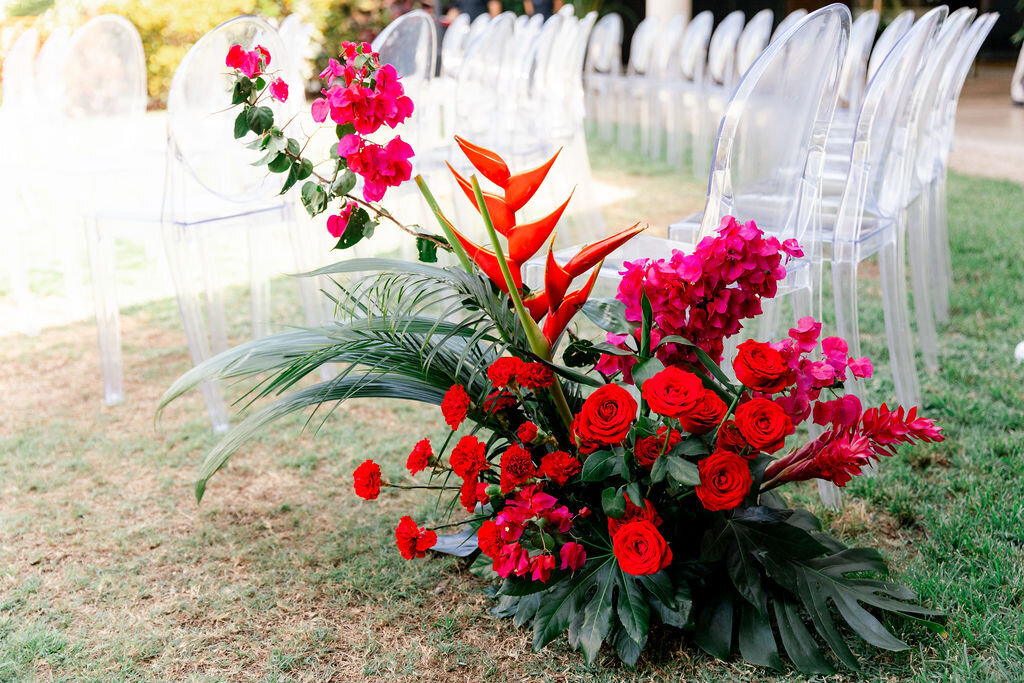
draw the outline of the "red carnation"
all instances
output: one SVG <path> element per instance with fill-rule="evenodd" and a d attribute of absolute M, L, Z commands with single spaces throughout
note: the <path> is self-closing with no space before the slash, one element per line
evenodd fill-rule
<path fill-rule="evenodd" d="M 580 450 L 586 452 L 593 450 L 592 445 L 617 445 L 625 439 L 636 417 L 637 403 L 627 390 L 616 384 L 609 384 L 601 387 L 588 397 L 573 422 L 572 429 L 574 436 L 579 438 Z"/>
<path fill-rule="evenodd" d="M 503 543 L 500 537 L 498 528 L 493 520 L 485 520 L 478 529 L 477 534 L 477 539 L 478 545 L 482 553 L 493 559 L 497 557 L 501 550 Z"/>
<path fill-rule="evenodd" d="M 672 450 L 681 440 L 681 433 L 674 429 L 669 430 L 667 426 L 661 426 L 658 430 L 657 436 L 642 437 L 637 439 L 634 450 L 634 456 L 638 464 L 650 470 L 659 456 Z M 668 432 L 667 440 L 668 442 L 666 447 L 666 432 Z"/>
<path fill-rule="evenodd" d="M 755 391 L 771 394 L 780 392 L 795 380 L 795 374 L 787 365 L 781 354 L 767 343 L 748 340 L 738 346 L 736 359 L 732 362 L 737 379 L 745 386 Z"/>
<path fill-rule="evenodd" d="M 757 450 L 772 453 L 782 448 L 788 435 L 794 433 L 795 429 L 791 420 L 782 407 L 772 401 L 762 398 L 755 398 L 739 406 L 735 414 L 735 423 L 740 433 L 749 445 Z"/>
<path fill-rule="evenodd" d="M 704 388 L 700 379 L 692 373 L 671 366 L 659 372 L 642 384 L 641 394 L 653 412 L 666 417 L 679 418 L 687 415 L 695 409 L 703 396 Z"/>
<path fill-rule="evenodd" d="M 552 480 L 560 486 L 564 486 L 570 478 L 579 473 L 582 467 L 578 459 L 564 451 L 555 451 L 543 456 L 539 470 L 539 475 Z"/>
<path fill-rule="evenodd" d="M 535 423 L 528 421 L 521 424 L 517 430 L 517 438 L 525 444 L 533 443 L 538 434 L 538 428 Z"/>
<path fill-rule="evenodd" d="M 695 491 L 705 509 L 712 511 L 727 510 L 737 507 L 749 492 L 752 484 L 752 478 L 748 462 L 735 453 L 719 450 L 698 463 L 701 482 Z"/>
<path fill-rule="evenodd" d="M 450 464 L 455 474 L 464 480 L 475 479 L 479 473 L 488 467 L 485 444 L 474 436 L 468 435 L 461 438 L 452 451 L 450 458 Z"/>
<path fill-rule="evenodd" d="M 454 430 L 458 428 L 465 418 L 468 412 L 470 405 L 470 399 L 466 391 L 461 385 L 455 384 L 446 392 L 441 405 L 441 409 L 446 423 Z"/>
<path fill-rule="evenodd" d="M 537 471 L 529 451 L 517 445 L 512 445 L 503 452 L 500 462 L 501 471 L 500 482 L 502 493 L 508 493 L 528 480 L 537 476 Z"/>
<path fill-rule="evenodd" d="M 425 551 L 434 546 L 438 540 L 436 534 L 433 530 L 420 529 L 409 516 L 403 516 L 395 532 L 396 542 L 402 556 L 406 559 L 421 558 L 425 556 Z"/>
<path fill-rule="evenodd" d="M 460 490 L 460 504 L 469 512 L 475 511 L 477 500 L 477 487 L 479 483 L 475 477 L 470 479 L 465 480 Z"/>
<path fill-rule="evenodd" d="M 423 470 L 429 465 L 431 459 L 434 455 L 432 449 L 429 439 L 423 439 L 415 445 L 407 460 L 407 468 L 412 475 L 414 475 Z"/>
<path fill-rule="evenodd" d="M 517 375 L 524 364 L 519 358 L 513 357 L 501 357 L 492 363 L 487 370 L 487 375 L 492 384 L 497 387 L 502 388 L 506 387 L 516 381 Z"/>
<path fill-rule="evenodd" d="M 358 496 L 365 499 L 370 500 L 376 499 L 380 493 L 381 483 L 381 471 L 379 465 L 371 460 L 366 460 L 353 472 L 355 492 Z"/>
<path fill-rule="evenodd" d="M 517 400 L 513 394 L 500 390 L 491 393 L 485 400 L 483 406 L 485 411 L 489 413 L 494 413 L 509 408 L 513 407 L 517 404 Z"/>
<path fill-rule="evenodd" d="M 623 526 L 613 538 L 613 552 L 623 572 L 633 575 L 646 575 L 653 574 L 668 566 L 672 560 L 672 553 L 664 538 L 653 524 L 647 521 L 636 521 Z"/>
<path fill-rule="evenodd" d="M 679 418 L 680 424 L 684 430 L 692 434 L 705 434 L 718 427 L 728 410 L 728 406 L 714 391 L 705 389 L 700 400 L 693 411 Z"/>
<path fill-rule="evenodd" d="M 531 362 L 523 364 L 518 373 L 517 380 L 522 387 L 533 390 L 550 387 L 554 380 L 554 376 L 552 370 L 544 364 Z"/>

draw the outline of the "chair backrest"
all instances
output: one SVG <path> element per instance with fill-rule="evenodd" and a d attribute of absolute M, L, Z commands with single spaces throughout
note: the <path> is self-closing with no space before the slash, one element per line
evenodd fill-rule
<path fill-rule="evenodd" d="M 237 44 L 249 51 L 259 44 L 269 51 L 272 59 L 267 71 L 272 72 L 277 68 L 277 55 L 284 55 L 284 47 L 276 31 L 262 19 L 254 16 L 240 16 L 223 23 L 199 39 L 186 54 L 174 75 L 168 96 L 167 113 L 169 163 L 180 164 L 201 188 L 224 199 L 241 202 L 267 196 L 282 184 L 284 174 L 269 174 L 265 166 L 251 166 L 258 153 L 248 149 L 233 137 L 233 123 L 241 110 L 229 107 L 234 78 L 225 66 L 225 58 L 231 46 Z M 294 97 L 284 104 L 268 98 L 260 102 L 275 111 L 275 125 L 283 126 L 297 110 Z M 165 211 L 177 209 L 176 197 L 165 198 Z M 179 189 L 171 182 L 172 193 Z"/>
<path fill-rule="evenodd" d="M 466 45 L 467 49 L 470 43 L 485 31 L 491 19 L 490 15 L 485 12 L 473 19 L 470 25 L 470 30 Z"/>
<path fill-rule="evenodd" d="M 837 99 L 838 80 L 849 39 L 851 16 L 845 5 L 833 4 L 808 15 L 773 43 L 757 59 L 737 85 L 725 109 L 718 134 L 700 236 L 711 235 L 726 214 L 742 220 L 754 220 L 764 230 L 784 238 L 794 238 L 806 245 L 815 243 L 816 216 L 827 136 Z"/>
<path fill-rule="evenodd" d="M 744 26 L 745 16 L 742 11 L 737 10 L 728 14 L 716 28 L 711 37 L 708 50 L 707 67 L 707 74 L 711 82 L 718 85 L 731 86 L 735 69 L 736 44 Z"/>
<path fill-rule="evenodd" d="M 529 22 L 529 16 L 524 14 L 516 17 L 514 24 L 514 33 L 518 41 Z"/>
<path fill-rule="evenodd" d="M 566 18 L 575 16 L 576 12 L 573 4 L 569 3 L 570 4 L 565 4 L 559 9 L 557 13 L 562 16 Z"/>
<path fill-rule="evenodd" d="M 552 95 L 551 90 L 556 85 L 550 81 L 552 73 L 552 67 L 559 44 L 563 39 L 565 27 L 568 22 L 565 16 L 556 13 L 544 21 L 539 35 L 532 45 L 526 61 L 528 70 L 527 76 L 526 99 L 535 101 L 546 98 Z"/>
<path fill-rule="evenodd" d="M 585 68 L 588 73 L 595 73 L 618 74 L 621 70 L 621 50 L 624 26 L 621 16 L 616 13 L 611 13 L 602 17 L 596 22 L 589 38 Z"/>
<path fill-rule="evenodd" d="M 941 96 L 942 84 L 950 63 L 956 60 L 961 37 L 974 18 L 976 10 L 972 8 L 960 8 L 950 14 L 941 26 L 933 49 L 923 67 L 918 85 L 915 89 L 910 121 L 908 125 L 912 138 L 910 150 L 914 161 L 907 201 L 916 195 L 921 185 L 928 182 L 933 174 L 935 157 L 938 153 L 939 137 L 933 127 L 936 113 L 945 103 Z"/>
<path fill-rule="evenodd" d="M 709 11 L 703 11 L 694 17 L 687 26 L 680 46 L 679 57 L 679 67 L 681 79 L 691 82 L 699 82 L 703 79 L 709 42 L 713 27 L 713 14 Z"/>
<path fill-rule="evenodd" d="M 514 36 L 513 31 L 514 19 L 506 14 L 502 14 L 487 23 L 483 32 L 473 39 L 468 45 L 457 77 L 455 99 L 455 133 L 473 141 L 488 139 L 494 134 L 498 113 L 505 105 L 505 89 L 510 86 L 510 72 L 513 67 L 506 58 Z"/>
<path fill-rule="evenodd" d="M 414 10 L 400 16 L 389 24 L 375 39 L 372 44 L 373 51 L 380 53 L 381 62 L 392 64 L 403 81 L 406 90 L 414 95 L 424 88 L 427 82 L 432 76 L 436 61 L 437 41 L 436 26 L 432 15 L 423 10 Z"/>
<path fill-rule="evenodd" d="M 39 35 L 35 28 L 29 28 L 20 35 L 12 45 L 2 66 L 3 108 L 8 113 L 29 114 L 34 110 L 36 103 L 35 70 L 35 62 L 39 47 Z"/>
<path fill-rule="evenodd" d="M 65 69 L 64 114 L 71 120 L 98 119 L 118 119 L 123 126 L 126 119 L 142 116 L 146 111 L 147 98 L 145 57 L 140 36 L 133 24 L 123 17 L 115 15 L 102 15 L 92 19 L 75 31 L 68 46 Z"/>
<path fill-rule="evenodd" d="M 914 21 L 914 11 L 906 10 L 895 17 L 885 28 L 875 43 L 869 60 L 867 78 L 870 81 L 886 57 L 895 45 L 909 30 Z"/>
<path fill-rule="evenodd" d="M 285 48 L 289 69 L 293 71 L 297 83 L 312 74 L 307 60 L 310 56 L 310 50 L 316 29 L 314 25 L 306 22 L 301 19 L 300 15 L 293 13 L 284 18 L 278 28 L 278 32 Z M 301 96 L 302 91 L 295 94 Z"/>
<path fill-rule="evenodd" d="M 62 26 L 54 30 L 40 48 L 36 60 L 36 100 L 42 118 L 57 118 L 64 111 L 65 83 L 64 68 L 72 34 L 70 27 Z"/>
<path fill-rule="evenodd" d="M 642 20 L 638 25 L 631 39 L 629 61 L 627 67 L 627 74 L 645 74 L 648 70 L 650 63 L 654 45 L 660 29 L 660 21 L 657 17 L 649 16 Z"/>
<path fill-rule="evenodd" d="M 867 80 L 867 66 L 877 30 L 880 14 L 874 10 L 867 10 L 859 15 L 852 25 L 850 44 L 844 64 L 840 79 L 839 106 L 857 111 Z"/>
<path fill-rule="evenodd" d="M 771 42 L 774 42 L 778 37 L 782 35 L 798 22 L 805 17 L 808 13 L 807 9 L 799 8 L 791 12 L 783 18 L 775 29 L 771 38 Z"/>
<path fill-rule="evenodd" d="M 856 260 L 854 245 L 865 228 L 864 215 L 868 213 L 879 219 L 893 219 L 900 210 L 906 185 L 909 181 L 908 126 L 917 80 L 930 53 L 940 24 L 947 16 L 947 7 L 941 6 L 930 11 L 920 18 L 892 49 L 867 87 L 858 116 L 851 149 L 850 166 L 838 209 L 834 230 L 835 258 L 841 261 Z"/>
<path fill-rule="evenodd" d="M 683 36 L 687 25 L 687 15 L 679 13 L 672 16 L 664 23 L 652 49 L 651 59 L 647 73 L 651 76 L 665 79 L 673 76 L 678 68 L 678 54 Z"/>
<path fill-rule="evenodd" d="M 742 76 L 769 43 L 774 17 L 772 10 L 766 8 L 756 13 L 746 25 L 738 38 L 736 48 L 736 73 L 737 79 Z"/>
<path fill-rule="evenodd" d="M 460 13 L 452 21 L 444 33 L 441 45 L 441 71 L 442 75 L 453 77 L 457 75 L 469 39 L 471 27 L 468 13 Z"/>

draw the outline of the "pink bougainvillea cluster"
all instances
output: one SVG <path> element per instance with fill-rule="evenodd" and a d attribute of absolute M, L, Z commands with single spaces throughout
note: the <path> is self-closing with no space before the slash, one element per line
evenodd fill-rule
<path fill-rule="evenodd" d="M 413 102 L 405 93 L 395 68 L 389 64 L 381 64 L 379 57 L 366 42 L 359 44 L 347 42 L 343 44 L 339 60 L 331 59 L 328 66 L 319 76 L 327 83 L 320 97 L 311 104 L 311 115 L 316 122 L 324 122 L 329 118 L 342 129 L 337 148 L 338 155 L 346 160 L 348 168 L 363 178 L 363 196 L 366 201 L 380 201 L 389 187 L 394 187 L 410 179 L 412 168 L 409 160 L 413 155 L 413 149 L 398 136 L 385 144 L 370 141 L 367 137 L 386 125 L 393 129 L 413 114 Z"/>
<path fill-rule="evenodd" d="M 271 56 L 268 50 L 262 46 L 258 45 L 252 50 L 244 50 L 241 46 L 236 44 L 229 49 L 225 62 L 228 67 L 236 69 L 250 79 L 261 77 L 271 62 Z M 284 103 L 288 97 L 288 85 L 282 78 L 275 78 L 269 85 L 269 92 L 274 99 Z"/>

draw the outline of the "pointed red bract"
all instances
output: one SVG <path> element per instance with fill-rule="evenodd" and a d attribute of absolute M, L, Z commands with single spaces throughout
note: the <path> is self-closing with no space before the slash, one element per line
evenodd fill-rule
<path fill-rule="evenodd" d="M 553 347 L 556 341 L 571 320 L 586 302 L 595 284 L 601 268 L 599 264 L 588 279 L 584 287 L 567 295 L 557 308 L 552 308 L 544 322 L 543 333 L 549 344 Z"/>
<path fill-rule="evenodd" d="M 503 292 L 508 293 L 506 282 L 497 257 L 495 253 L 482 247 L 467 239 L 453 227 L 450 228 L 470 258 Z M 522 289 L 521 268 L 516 264 L 506 262 L 509 267 L 513 282 L 517 289 Z"/>
<path fill-rule="evenodd" d="M 486 178 L 500 187 L 505 189 L 511 175 L 510 171 L 505 161 L 498 155 L 492 151 L 469 142 L 456 135 L 455 140 L 472 165 Z"/>
<path fill-rule="evenodd" d="M 516 224 L 514 213 L 510 209 L 503 198 L 488 192 L 482 192 L 485 204 L 493 224 L 498 233 L 508 236 Z M 471 183 L 458 173 L 450 164 L 446 162 L 450 171 L 456 179 L 460 187 L 475 208 L 479 211 L 476 201 L 475 194 Z"/>
<path fill-rule="evenodd" d="M 540 187 L 551 167 L 561 152 L 560 148 L 548 161 L 534 169 L 511 176 L 504 187 L 505 191 L 505 200 L 512 211 L 517 211 L 528 202 Z"/>
<path fill-rule="evenodd" d="M 560 219 L 572 197 L 572 192 L 562 205 L 543 218 L 533 222 L 516 226 L 508 236 L 508 255 L 510 260 L 520 263 L 524 263 L 532 257 L 542 246 L 551 234 Z"/>
<path fill-rule="evenodd" d="M 568 261 L 564 268 L 571 278 L 576 277 L 604 259 L 615 250 L 641 232 L 646 228 L 638 223 L 616 234 L 585 247 Z"/>

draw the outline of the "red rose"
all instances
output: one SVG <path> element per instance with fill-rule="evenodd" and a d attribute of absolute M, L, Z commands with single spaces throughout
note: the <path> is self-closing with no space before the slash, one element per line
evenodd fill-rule
<path fill-rule="evenodd" d="M 446 392 L 441 405 L 441 409 L 446 423 L 455 431 L 466 417 L 470 404 L 470 399 L 466 391 L 461 385 L 455 384 Z"/>
<path fill-rule="evenodd" d="M 748 462 L 740 456 L 730 451 L 719 450 L 698 463 L 701 482 L 696 488 L 696 493 L 705 509 L 712 511 L 726 510 L 734 508 L 740 504 L 751 488 L 752 478 Z"/>
<path fill-rule="evenodd" d="M 520 369 L 523 365 L 523 361 L 518 358 L 512 357 L 503 357 L 498 359 L 490 365 L 487 371 L 487 375 L 492 384 L 496 387 L 503 388 L 514 382 Z"/>
<path fill-rule="evenodd" d="M 581 451 L 584 444 L 615 445 L 621 443 L 628 433 L 636 417 L 637 403 L 627 390 L 616 384 L 609 384 L 601 387 L 587 398 L 573 423 L 573 433 L 581 439 Z"/>
<path fill-rule="evenodd" d="M 475 477 L 470 479 L 465 480 L 460 490 L 460 504 L 469 512 L 475 511 L 477 500 L 477 488 L 479 483 Z"/>
<path fill-rule="evenodd" d="M 500 483 L 502 493 L 508 493 L 528 480 L 538 475 L 529 451 L 517 445 L 512 445 L 501 455 L 500 466 L 501 470 Z"/>
<path fill-rule="evenodd" d="M 737 346 L 738 355 L 733 362 L 733 368 L 737 378 L 743 385 L 755 391 L 771 394 L 779 392 L 795 380 L 795 374 L 787 365 L 779 352 L 766 343 L 749 340 Z"/>
<path fill-rule="evenodd" d="M 538 432 L 538 428 L 535 423 L 528 421 L 521 424 L 517 430 L 517 436 L 521 442 L 528 444 L 531 443 L 536 439 Z"/>
<path fill-rule="evenodd" d="M 638 464 L 650 470 L 659 456 L 672 450 L 681 440 L 681 433 L 674 429 L 669 430 L 667 438 L 668 442 L 666 447 L 666 432 L 669 428 L 661 425 L 656 436 L 650 436 L 638 438 L 634 448 L 634 456 Z"/>
<path fill-rule="evenodd" d="M 689 433 L 698 435 L 707 433 L 718 427 L 728 410 L 728 406 L 713 390 L 705 389 L 699 402 L 693 411 L 679 418 L 681 426 Z"/>
<path fill-rule="evenodd" d="M 429 465 L 430 459 L 434 456 L 429 439 L 423 439 L 415 445 L 407 460 L 407 468 L 412 475 L 414 475 L 423 470 Z"/>
<path fill-rule="evenodd" d="M 400 521 L 395 533 L 397 545 L 402 556 L 406 559 L 421 558 L 425 556 L 425 551 L 434 546 L 438 540 L 436 534 L 433 530 L 420 529 L 409 516 L 403 516 Z"/>
<path fill-rule="evenodd" d="M 665 540 L 655 526 L 647 521 L 636 521 L 623 526 L 613 538 L 613 552 L 623 572 L 633 575 L 646 575 L 653 574 L 668 566 L 672 560 L 672 553 Z"/>
<path fill-rule="evenodd" d="M 716 446 L 716 450 L 726 450 L 736 452 L 742 454 L 750 450 L 745 440 L 738 430 L 734 421 L 730 421 L 722 425 L 717 435 Z"/>
<path fill-rule="evenodd" d="M 564 451 L 555 451 L 542 457 L 539 474 L 555 482 L 560 486 L 564 486 L 570 478 L 579 473 L 582 467 L 578 459 Z"/>
<path fill-rule="evenodd" d="M 377 499 L 381 486 L 381 471 L 379 466 L 371 460 L 366 460 L 353 472 L 354 480 L 354 487 L 356 494 L 360 497 L 369 500 Z"/>
<path fill-rule="evenodd" d="M 673 418 L 680 418 L 694 410 L 703 396 L 704 386 L 697 376 L 673 366 L 661 371 L 642 384 L 641 394 L 654 413 Z"/>
<path fill-rule="evenodd" d="M 542 363 L 525 363 L 520 369 L 517 375 L 517 381 L 523 388 L 532 389 L 547 388 L 554 382 L 554 376 L 552 370 Z"/>
<path fill-rule="evenodd" d="M 794 433 L 795 429 L 790 418 L 780 406 L 769 400 L 762 398 L 755 398 L 739 406 L 735 414 L 735 423 L 740 433 L 750 446 L 756 450 L 772 453 L 782 448 L 787 435 Z"/>
<path fill-rule="evenodd" d="M 620 519 L 608 518 L 608 523 L 609 535 L 614 538 L 615 536 L 622 527 L 628 524 L 639 521 L 644 521 L 649 522 L 656 527 L 660 526 L 663 522 L 651 502 L 645 499 L 643 507 L 637 506 L 624 494 L 626 501 L 626 511 Z"/>
<path fill-rule="evenodd" d="M 468 435 L 461 438 L 450 455 L 450 462 L 453 472 L 464 480 L 475 479 L 479 473 L 488 467 L 485 450 L 485 444 L 475 437 Z"/>
<path fill-rule="evenodd" d="M 493 520 L 485 520 L 480 526 L 477 532 L 477 539 L 478 545 L 482 553 L 493 559 L 499 555 L 503 542 L 500 538 L 498 528 Z"/>

